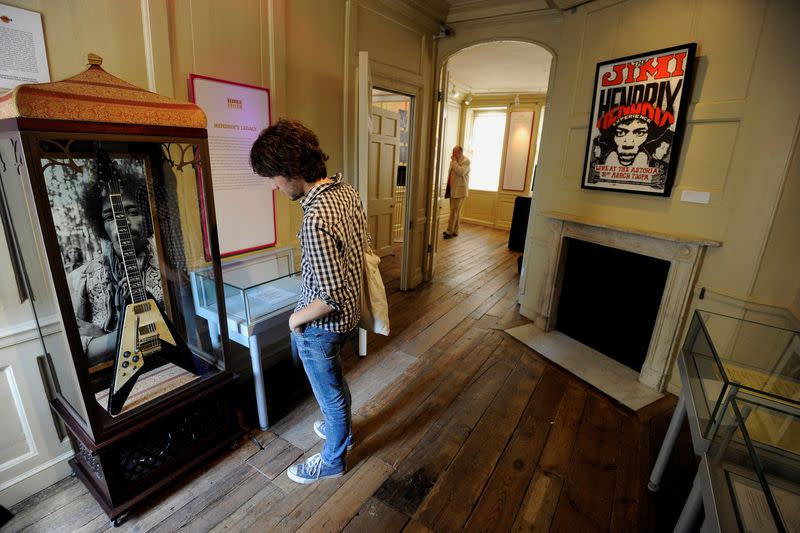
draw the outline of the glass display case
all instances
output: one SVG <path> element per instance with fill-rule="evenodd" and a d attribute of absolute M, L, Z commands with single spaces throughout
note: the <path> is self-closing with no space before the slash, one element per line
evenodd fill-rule
<path fill-rule="evenodd" d="M 800 410 L 793 406 L 764 397 L 746 394 L 730 399 L 721 406 L 718 425 L 710 440 L 710 446 L 701 466 L 704 499 L 706 503 L 706 528 L 714 531 L 771 532 L 779 533 L 800 531 Z"/>
<path fill-rule="evenodd" d="M 224 263 L 222 271 L 226 313 L 229 320 L 229 330 L 232 334 L 234 330 L 245 336 L 252 334 L 255 325 L 283 311 L 288 307 L 293 309 L 299 298 L 301 286 L 301 277 L 294 267 L 294 250 L 289 247 L 261 253 L 244 259 Z M 212 271 L 198 271 L 196 275 L 197 309 L 199 314 L 213 321 L 217 315 L 219 306 L 216 298 L 215 279 Z"/>
<path fill-rule="evenodd" d="M 698 309 L 693 316 L 683 349 L 681 371 L 686 373 L 685 382 L 690 387 L 701 437 L 707 440 L 713 432 L 715 424 L 720 420 L 720 410 L 727 398 L 745 393 L 800 406 L 800 334 L 793 330 L 740 318 L 736 318 Z"/>
<path fill-rule="evenodd" d="M 294 248 L 286 247 L 267 251 L 242 259 L 225 262 L 222 267 L 226 321 L 230 339 L 249 349 L 260 428 L 266 430 L 269 425 L 263 376 L 263 358 L 275 363 L 278 355 L 289 352 L 289 339 L 288 320 L 300 297 L 301 289 L 301 274 L 295 270 Z M 217 278 L 211 270 L 199 270 L 191 275 L 196 315 L 207 320 L 213 343 L 219 342 L 215 336 L 220 329 L 220 305 L 215 288 Z"/>
<path fill-rule="evenodd" d="M 137 501 L 240 435 L 230 392 L 237 378 L 226 367 L 227 329 L 223 320 L 213 339 L 207 324 L 195 315 L 190 275 L 201 269 L 208 280 L 205 290 L 224 302 L 204 115 L 197 106 L 174 101 L 135 87 L 103 71 L 99 58 L 91 57 L 88 70 L 61 82 L 20 86 L 0 100 L 0 213 L 11 249 L 14 275 L 21 297 L 32 300 L 47 363 L 51 407 L 65 423 L 76 453 L 70 464 L 112 518 L 118 517 Z M 224 303 L 215 311 L 225 317 Z"/>

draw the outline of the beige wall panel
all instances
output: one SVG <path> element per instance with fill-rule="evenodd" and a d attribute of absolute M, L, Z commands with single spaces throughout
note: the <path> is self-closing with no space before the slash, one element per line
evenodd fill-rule
<path fill-rule="evenodd" d="M 573 190 L 580 186 L 587 142 L 587 128 L 571 128 L 568 133 L 567 142 L 565 147 L 564 164 L 564 169 L 562 175 L 562 186 L 568 189 Z"/>
<path fill-rule="evenodd" d="M 706 0 L 699 3 L 697 26 L 698 38 L 702 44 L 698 52 L 697 75 L 692 100 L 694 102 L 702 101 L 707 102 L 733 100 L 740 100 L 746 98 L 765 14 L 766 0 Z"/>
<path fill-rule="evenodd" d="M 260 13 L 260 0 L 237 0 L 233 2 L 220 2 L 216 0 L 191 0 L 189 12 L 175 23 L 190 23 L 193 32 L 194 73 L 255 85 L 262 85 L 262 52 L 260 40 L 260 33 L 266 22 L 265 14 Z"/>
<path fill-rule="evenodd" d="M 600 50 L 595 54 L 616 57 L 624 26 L 653 27 L 652 9 L 640 1 L 597 0 L 564 17 L 563 38 L 548 107 L 540 154 L 540 168 L 534 193 L 536 213 L 554 210 L 597 219 L 606 223 L 634 226 L 645 230 L 698 235 L 723 241 L 723 247 L 708 251 L 699 276 L 699 284 L 741 298 L 751 298 L 767 238 L 774 239 L 774 259 L 764 260 L 764 273 L 786 259 L 788 264 L 795 261 L 783 236 L 769 234 L 794 143 L 800 109 L 795 87 L 800 86 L 800 70 L 785 68 L 795 62 L 800 49 L 796 36 L 800 15 L 794 3 L 787 0 L 770 2 L 763 17 L 759 16 L 762 2 L 726 4 L 724 20 L 737 21 L 738 32 L 731 32 L 704 13 L 706 22 L 692 22 L 697 38 L 684 27 L 660 24 L 673 29 L 666 34 L 655 28 L 658 39 L 643 36 L 635 37 L 628 52 L 650 50 L 697 39 L 700 54 L 706 54 L 708 68 L 697 73 L 704 94 L 695 109 L 702 112 L 689 127 L 679 158 L 680 164 L 671 198 L 661 198 L 581 189 L 573 174 L 583 166 L 586 131 L 578 132 L 580 114 L 589 111 L 596 58 L 590 44 Z M 752 60 L 745 58 L 740 66 L 748 80 L 743 98 L 731 106 L 727 100 L 707 102 L 706 98 L 733 98 L 742 93 L 742 85 L 724 81 L 734 75 L 736 62 L 730 56 L 741 52 L 740 46 L 756 50 Z M 680 191 L 685 188 L 711 189 L 713 202 L 709 205 L 680 202 Z M 535 279 L 540 259 L 535 254 L 528 259 L 526 284 L 533 289 L 543 281 Z M 714 12 L 713 4 L 698 0 L 684 8 L 688 13 Z M 768 288 L 765 273 L 761 290 L 772 298 L 778 297 L 776 287 Z M 614 54 L 605 53 L 608 36 L 617 36 Z M 547 218 L 532 215 L 534 236 Z M 775 227 L 789 227 L 797 221 L 777 217 Z M 525 308 L 536 309 L 535 295 L 526 294 Z M 658 18 L 672 10 L 666 7 Z M 784 298 L 796 299 L 795 293 Z"/>
<path fill-rule="evenodd" d="M 499 194 L 497 200 L 495 210 L 495 226 L 504 228 L 509 227 L 513 218 L 513 213 L 516 195 Z M 522 191 L 519 195 L 523 195 Z"/>
<path fill-rule="evenodd" d="M 798 136 L 795 143 L 793 155 L 781 197 L 754 288 L 754 298 L 758 301 L 774 302 L 775 305 L 790 308 L 800 321 L 800 247 L 797 243 L 800 229 L 800 136 Z"/>
<path fill-rule="evenodd" d="M 344 2 L 335 2 L 320 0 L 294 0 L 286 3 L 285 27 L 286 31 L 286 116 L 298 119 L 317 133 L 322 148 L 330 158 L 327 165 L 329 174 L 342 170 L 343 140 L 342 136 L 343 112 L 343 79 L 345 8 Z"/>
<path fill-rule="evenodd" d="M 182 101 L 189 101 L 188 82 L 189 73 L 195 72 L 194 49 L 193 42 L 194 38 L 191 20 L 191 0 L 168 0 L 168 5 L 172 66 L 174 97 Z"/>
<path fill-rule="evenodd" d="M 360 50 L 369 50 L 370 60 L 393 66 L 415 74 L 422 74 L 422 54 L 420 37 L 422 33 L 400 24 L 365 6 L 359 6 L 358 13 L 358 42 Z"/>
<path fill-rule="evenodd" d="M 573 113 L 590 113 L 595 72 L 597 63 L 615 57 L 615 45 L 617 41 L 617 35 L 620 31 L 619 26 L 622 6 L 618 5 L 610 6 L 591 11 L 587 14 L 585 22 L 585 32 L 579 40 L 576 34 L 574 43 L 583 43 L 577 50 L 579 63 L 571 68 L 578 68 L 578 74 L 577 85 L 571 89 L 575 96 L 572 109 Z M 559 65 L 559 69 L 566 67 Z"/>
<path fill-rule="evenodd" d="M 725 204 L 729 222 L 725 228 L 723 247 L 709 254 L 700 276 L 700 282 L 729 293 L 750 295 L 753 286 L 789 164 L 800 114 L 800 102 L 797 98 L 797 88 L 800 84 L 800 69 L 785 67 L 795 63 L 800 49 L 800 42 L 797 38 L 797 29 L 800 25 L 800 14 L 794 1 L 770 2 L 761 32 L 744 110 L 725 192 Z M 743 38 L 731 36 L 732 41 Z"/>
<path fill-rule="evenodd" d="M 0 418 L 3 422 L 3 430 L 0 434 L 0 466 L 32 452 L 33 443 L 28 440 L 29 427 L 26 432 L 27 422 L 27 417 L 24 411 L 20 411 L 21 407 L 17 400 L 19 396 L 19 390 L 10 366 L 0 368 Z"/>
<path fill-rule="evenodd" d="M 679 162 L 677 174 L 679 178 L 675 185 L 682 189 L 687 189 L 712 192 L 712 203 L 717 204 L 721 199 L 719 194 L 724 191 L 726 180 L 728 175 L 739 128 L 739 122 L 710 123 L 688 124 L 685 131 L 683 155 Z"/>
<path fill-rule="evenodd" d="M 141 87 L 147 88 L 147 70 L 144 53 L 144 44 L 140 4 L 139 0 L 120 0 L 112 2 L 105 0 L 48 1 L 44 0 L 3 0 L 6 4 L 39 12 L 42 16 L 47 53 L 51 79 L 55 81 L 74 75 L 86 68 L 88 53 L 93 52 L 104 58 L 103 67 L 114 75 Z"/>
<path fill-rule="evenodd" d="M 627 3 L 621 13 L 620 24 L 617 33 L 617 40 L 613 56 L 606 59 L 611 59 L 681 44 L 691 41 L 691 32 L 696 9 L 694 0 L 638 0 Z M 585 43 L 584 46 L 591 46 L 591 43 Z M 727 7 L 720 7 L 721 11 Z"/>
<path fill-rule="evenodd" d="M 479 223 L 491 226 L 494 226 L 495 206 L 497 198 L 497 193 L 493 192 L 471 190 L 469 196 L 466 198 L 462 212 L 462 220 L 467 218 L 471 222 Z"/>

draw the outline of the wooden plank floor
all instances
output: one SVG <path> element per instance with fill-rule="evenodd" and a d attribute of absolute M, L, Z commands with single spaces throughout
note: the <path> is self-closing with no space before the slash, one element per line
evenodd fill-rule
<path fill-rule="evenodd" d="M 518 284 L 517 255 L 506 248 L 507 233 L 468 225 L 457 238 L 441 243 L 436 280 L 409 292 L 399 292 L 399 256 L 388 257 L 381 263 L 390 301 L 392 334 L 387 338 L 370 335 L 370 356 L 362 360 L 349 352 L 343 362 L 353 395 L 355 449 L 349 454 L 347 475 L 310 486 L 297 485 L 286 478 L 285 468 L 321 449 L 311 424 L 319 415 L 313 399 L 307 394 L 267 431 L 254 433 L 264 449 L 244 438 L 237 449 L 219 457 L 132 513 L 118 531 L 345 531 L 349 532 L 548 531 L 671 531 L 694 475 L 694 461 L 685 427 L 658 496 L 648 493 L 645 481 L 666 428 L 675 401 L 665 401 L 637 414 L 630 412 L 505 334 L 504 329 L 527 322 L 515 303 Z M 103 531 L 115 529 L 80 482 L 70 477 L 13 507 L 16 516 L 4 529 L 10 531 Z M 307 390 L 301 381 L 296 390 Z"/>

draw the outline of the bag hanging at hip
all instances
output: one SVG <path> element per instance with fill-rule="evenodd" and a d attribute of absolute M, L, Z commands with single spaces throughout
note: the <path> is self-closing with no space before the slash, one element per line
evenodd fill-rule
<path fill-rule="evenodd" d="M 388 304 L 384 285 L 379 268 L 380 259 L 370 248 L 365 242 L 362 288 L 361 293 L 361 318 L 358 326 L 364 330 L 388 336 L 390 329 L 388 310 Z"/>

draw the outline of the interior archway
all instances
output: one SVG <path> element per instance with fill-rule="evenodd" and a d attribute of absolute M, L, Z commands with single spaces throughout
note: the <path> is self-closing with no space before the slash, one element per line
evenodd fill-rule
<path fill-rule="evenodd" d="M 463 146 L 465 155 L 472 161 L 469 191 L 461 209 L 461 220 L 465 223 L 491 227 L 506 232 L 513 230 L 522 235 L 518 247 L 522 252 L 526 223 L 520 220 L 521 230 L 514 222 L 514 208 L 520 195 L 529 205 L 537 161 L 550 75 L 554 61 L 553 53 L 542 45 L 522 40 L 511 39 L 474 43 L 463 47 L 444 58 L 440 72 L 442 107 L 439 118 L 436 173 L 437 191 L 434 226 L 438 229 L 433 236 L 437 241 L 448 228 L 451 202 L 445 199 L 447 188 L 451 149 L 456 145 Z"/>

